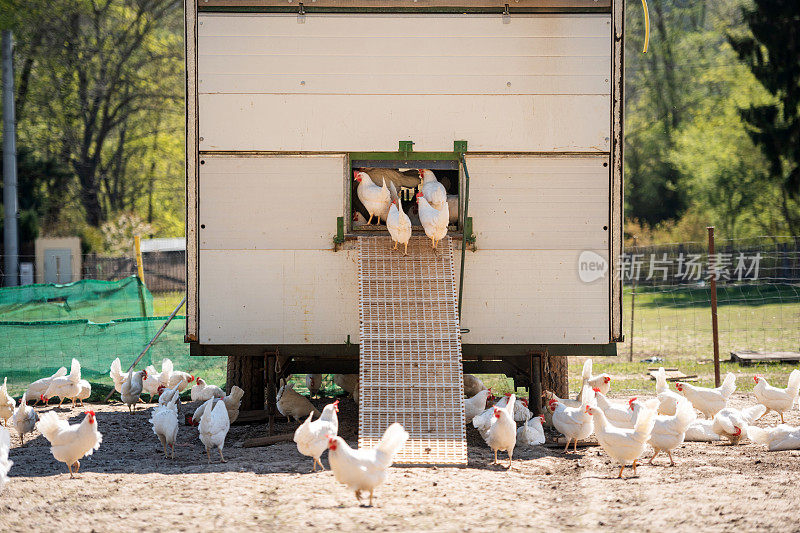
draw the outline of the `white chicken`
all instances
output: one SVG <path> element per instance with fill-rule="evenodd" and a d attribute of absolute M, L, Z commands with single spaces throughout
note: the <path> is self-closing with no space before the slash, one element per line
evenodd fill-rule
<path fill-rule="evenodd" d="M 92 390 L 90 382 L 87 380 L 81 379 L 79 383 L 80 390 L 76 398 L 82 408 L 83 406 L 83 400 L 88 399 L 91 395 L 91 390 Z"/>
<path fill-rule="evenodd" d="M 334 383 L 352 396 L 355 402 L 358 403 L 359 378 L 359 374 L 334 374 Z"/>
<path fill-rule="evenodd" d="M 516 401 L 514 407 L 513 418 L 515 422 L 525 422 L 531 417 L 531 413 L 529 409 L 527 400 L 523 398 Z M 512 393 L 504 393 L 506 394 L 493 405 L 499 408 L 504 408 L 512 395 Z"/>
<path fill-rule="evenodd" d="M 129 413 L 134 412 L 139 401 L 143 388 L 143 383 L 147 376 L 147 371 L 145 370 L 134 372 L 129 372 L 127 375 L 126 381 L 122 384 L 120 393 L 122 402 L 129 407 Z"/>
<path fill-rule="evenodd" d="M 470 374 L 464 373 L 463 376 L 464 393 L 467 398 L 470 398 L 476 395 L 478 392 L 487 388 L 479 378 L 475 376 Z"/>
<path fill-rule="evenodd" d="M 545 443 L 545 436 L 543 426 L 545 419 L 544 415 L 538 415 L 540 416 L 530 418 L 528 421 L 517 429 L 516 443 L 519 444 L 530 446 L 540 445 Z"/>
<path fill-rule="evenodd" d="M 60 367 L 54 374 L 48 377 L 37 380 L 30 384 L 24 395 L 29 400 L 33 399 L 35 401 L 34 406 L 40 402 L 38 401 L 43 401 L 44 394 L 47 390 L 50 384 L 55 378 L 62 377 L 67 375 L 67 371 L 66 367 Z"/>
<path fill-rule="evenodd" d="M 163 407 L 168 405 L 174 398 L 176 401 L 176 407 L 180 407 L 181 403 L 180 398 L 180 392 L 178 388 L 166 388 L 162 386 L 158 390 L 158 405 Z"/>
<path fill-rule="evenodd" d="M 602 394 L 607 395 L 610 389 L 612 380 L 611 376 L 605 373 L 598 375 L 592 375 L 592 359 L 587 359 L 584 364 L 582 371 L 582 386 L 587 385 L 592 388 L 598 388 Z"/>
<path fill-rule="evenodd" d="M 226 461 L 222 452 L 225 439 L 230 427 L 230 420 L 224 402 L 217 402 L 212 409 L 211 405 L 214 401 L 213 397 L 206 401 L 207 406 L 202 415 L 198 427 L 200 440 L 205 447 L 207 454 L 209 464 L 211 463 L 210 454 L 210 449 L 217 448 L 220 454 L 221 462 L 225 463 Z"/>
<path fill-rule="evenodd" d="M 292 383 L 287 384 L 281 379 L 281 386 L 277 393 L 276 398 L 277 408 L 282 415 L 287 417 L 287 421 L 292 418 L 297 421 L 311 413 L 320 417 L 320 413 L 306 397 L 294 391 Z"/>
<path fill-rule="evenodd" d="M 306 385 L 312 397 L 318 396 L 322 385 L 322 374 L 306 374 L 305 381 L 306 379 Z"/>
<path fill-rule="evenodd" d="M 445 188 L 437 179 L 433 171 L 426 169 L 419 169 L 419 174 L 421 181 L 420 190 L 427 201 L 434 209 L 441 210 L 447 203 L 447 193 Z"/>
<path fill-rule="evenodd" d="M 229 417 L 230 423 L 232 424 L 238 419 L 239 413 L 239 409 L 241 405 L 241 399 L 244 393 L 244 390 L 237 386 L 233 386 L 230 394 L 221 399 L 214 397 L 210 399 L 213 400 L 212 408 L 220 400 L 225 404 Z M 192 418 L 193 425 L 195 425 L 201 418 L 204 411 L 209 404 L 207 402 L 200 405 L 195 411 Z"/>
<path fill-rule="evenodd" d="M 170 401 L 165 405 L 160 404 L 153 408 L 153 412 L 149 421 L 152 425 L 153 432 L 157 437 L 162 445 L 165 458 L 168 458 L 167 446 L 169 446 L 171 451 L 171 458 L 174 459 L 174 446 L 178 430 L 178 418 L 177 403 L 179 396 L 178 394 L 173 394 Z"/>
<path fill-rule="evenodd" d="M 77 359 L 73 358 L 71 362 L 71 368 L 69 376 L 53 378 L 43 396 L 45 403 L 55 396 L 59 397 L 60 401 L 58 405 L 60 407 L 65 399 L 71 399 L 73 408 L 75 405 L 75 401 L 81 390 L 80 382 L 81 380 L 81 366 Z"/>
<path fill-rule="evenodd" d="M 796 369 L 790 373 L 786 389 L 770 386 L 766 379 L 761 375 L 754 376 L 755 385 L 753 392 L 758 402 L 767 408 L 767 412 L 774 411 L 780 415 L 781 423 L 784 423 L 784 412 L 791 410 L 800 390 L 800 370 Z"/>
<path fill-rule="evenodd" d="M 661 366 L 655 374 L 656 382 L 656 392 L 659 400 L 658 415 L 674 415 L 676 412 L 678 403 L 683 397 L 669 389 L 665 369 Z"/>
<path fill-rule="evenodd" d="M 391 199 L 389 191 L 383 179 L 381 188 L 375 184 L 367 173 L 362 171 L 354 171 L 354 180 L 359 183 L 357 190 L 357 196 L 370 215 L 367 224 L 371 224 L 372 218 L 377 216 L 378 222 L 379 225 L 381 218 L 386 219 L 391 203 Z"/>
<path fill-rule="evenodd" d="M 27 391 L 20 401 L 19 405 L 14 412 L 11 422 L 18 433 L 21 441 L 21 445 L 24 445 L 24 435 L 33 432 L 39 419 L 38 415 L 33 408 L 27 405 Z"/>
<path fill-rule="evenodd" d="M 8 457 L 10 449 L 10 433 L 4 428 L 0 428 L 0 494 L 8 480 L 7 475 L 13 463 Z"/>
<path fill-rule="evenodd" d="M 569 443 L 574 440 L 574 451 L 577 452 L 577 444 L 578 440 L 585 439 L 590 436 L 593 430 L 593 418 L 589 414 L 586 409 L 593 400 L 592 392 L 588 385 L 584 385 L 581 394 L 581 407 L 567 407 L 562 403 L 553 399 L 549 400 L 548 405 L 548 409 L 552 414 L 552 420 L 554 427 L 566 437 L 565 453 L 568 449 Z"/>
<path fill-rule="evenodd" d="M 656 416 L 654 425 L 649 442 L 654 450 L 654 454 L 648 463 L 653 464 L 653 460 L 662 452 L 666 452 L 669 457 L 671 466 L 675 465 L 672 455 L 672 451 L 684 442 L 686 432 L 689 427 L 696 419 L 696 413 L 690 402 L 686 398 L 681 398 L 676 406 L 676 411 L 674 415 L 660 415 Z M 660 399 L 656 399 L 652 407 L 658 409 L 660 405 Z"/>
<path fill-rule="evenodd" d="M 516 424 L 513 417 L 514 405 L 516 401 L 515 395 L 511 394 L 508 398 L 504 407 L 493 407 L 491 421 L 487 430 L 485 440 L 494 453 L 494 460 L 493 464 L 498 464 L 497 455 L 497 451 L 505 451 L 508 453 L 509 461 L 507 469 L 511 467 L 513 455 L 513 451 L 516 444 Z"/>
<path fill-rule="evenodd" d="M 695 408 L 699 410 L 707 419 L 713 418 L 715 414 L 726 407 L 728 399 L 736 388 L 735 382 L 736 378 L 734 374 L 729 372 L 726 376 L 721 386 L 715 389 L 694 386 L 690 384 L 682 382 L 676 382 L 676 388 L 680 394 L 689 400 Z"/>
<path fill-rule="evenodd" d="M 486 410 L 486 404 L 488 396 L 491 394 L 491 389 L 483 389 L 473 396 L 464 400 L 465 418 L 465 423 L 470 423 L 474 418 L 482 413 Z"/>
<path fill-rule="evenodd" d="M 748 428 L 766 412 L 766 406 L 758 404 L 741 410 L 730 407 L 725 407 L 715 414 L 713 418 L 712 431 L 721 437 L 729 440 L 731 445 L 737 445 L 744 439 L 748 437 Z"/>
<path fill-rule="evenodd" d="M 172 371 L 172 362 L 168 359 L 164 359 L 162 362 L 162 372 L 156 373 L 154 365 L 149 365 L 145 368 L 146 374 L 143 380 L 143 392 L 145 392 L 149 395 L 148 402 L 153 402 L 153 397 L 158 395 L 159 387 L 168 387 Z"/>
<path fill-rule="evenodd" d="M 42 415 L 37 425 L 40 432 L 51 444 L 51 452 L 55 459 L 67 464 L 71 479 L 79 472 L 80 466 L 79 460 L 85 456 L 90 455 L 99 448 L 102 441 L 102 435 L 98 430 L 94 411 L 87 411 L 85 417 L 79 424 L 71 425 L 65 420 L 60 420 L 55 413 L 51 411 Z"/>
<path fill-rule="evenodd" d="M 181 393 L 196 379 L 193 375 L 189 373 L 181 371 L 173 370 L 169 378 L 169 383 L 167 388 L 174 389 L 177 387 L 179 393 Z"/>
<path fill-rule="evenodd" d="M 393 249 L 396 250 L 399 244 L 404 244 L 404 251 L 403 255 L 408 255 L 407 250 L 408 243 L 410 239 L 412 231 L 412 226 L 411 221 L 407 214 L 403 211 L 401 198 L 393 199 L 387 216 L 386 225 L 392 240 L 395 243 Z"/>
<path fill-rule="evenodd" d="M 3 422 L 3 425 L 8 426 L 8 419 L 12 417 L 15 409 L 16 401 L 7 393 L 7 377 L 4 379 L 2 387 L 0 387 L 0 418 Z"/>
<path fill-rule="evenodd" d="M 620 463 L 621 467 L 618 477 L 621 478 L 625 467 L 631 461 L 635 476 L 638 459 L 642 454 L 651 435 L 654 426 L 656 413 L 655 409 L 646 409 L 638 419 L 633 429 L 615 427 L 607 419 L 601 409 L 595 406 L 586 406 L 585 411 L 595 419 L 594 428 L 598 441 L 605 452 L 613 459 Z"/>
<path fill-rule="evenodd" d="M 316 472 L 317 464 L 325 471 L 324 465 L 321 462 L 320 457 L 328 447 L 328 438 L 337 436 L 338 432 L 338 407 L 339 401 L 338 400 L 325 406 L 320 417 L 316 420 L 312 421 L 313 413 L 310 413 L 304 423 L 296 429 L 293 439 L 297 446 L 298 451 L 303 455 L 312 457 L 313 461 L 313 465 L 312 472 Z"/>
<path fill-rule="evenodd" d="M 424 197 L 422 191 L 416 195 L 419 212 L 420 222 L 424 229 L 426 234 L 431 240 L 433 249 L 435 249 L 439 241 L 443 239 L 447 234 L 449 221 L 449 209 L 446 201 L 441 209 L 434 208 Z"/>
<path fill-rule="evenodd" d="M 634 404 L 638 397 L 631 397 L 624 405 L 616 402 L 611 403 L 601 391 L 597 387 L 593 388 L 597 405 L 602 409 L 605 416 L 614 426 L 629 429 L 634 427 Z"/>
<path fill-rule="evenodd" d="M 195 385 L 191 388 L 190 393 L 191 402 L 200 401 L 205 402 L 213 397 L 222 398 L 226 395 L 222 389 L 216 386 L 207 384 L 203 379 L 197 377 L 195 380 Z"/>
<path fill-rule="evenodd" d="M 686 431 L 684 440 L 687 442 L 711 442 L 720 441 L 721 437 L 712 430 L 713 423 L 713 419 L 697 419 L 690 424 Z"/>
<path fill-rule="evenodd" d="M 787 424 L 782 424 L 771 428 L 762 428 L 751 426 L 748 429 L 748 435 L 750 439 L 757 443 L 762 444 L 767 446 L 768 451 L 776 451 L 800 449 L 800 427 L 793 427 Z"/>
<path fill-rule="evenodd" d="M 111 364 L 109 374 L 110 377 L 114 383 L 115 390 L 120 394 L 122 390 L 122 385 L 127 379 L 130 373 L 128 372 L 123 372 L 121 368 L 121 362 L 118 356 Z"/>
<path fill-rule="evenodd" d="M 370 449 L 353 449 L 339 436 L 332 436 L 328 438 L 329 461 L 336 480 L 355 492 L 356 499 L 361 503 L 361 492 L 369 491 L 369 505 L 372 506 L 374 490 L 385 481 L 387 470 L 391 465 L 395 456 L 405 444 L 410 436 L 399 423 L 393 423 L 386 430 L 377 446 Z"/>

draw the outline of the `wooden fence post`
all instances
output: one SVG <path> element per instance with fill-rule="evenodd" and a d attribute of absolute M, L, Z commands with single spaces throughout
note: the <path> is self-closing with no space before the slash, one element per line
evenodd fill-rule
<path fill-rule="evenodd" d="M 717 292 L 716 283 L 717 269 L 715 253 L 714 226 L 707 227 L 708 233 L 708 254 L 710 281 L 711 301 L 711 309 L 713 344 L 714 365 L 715 379 L 715 387 L 719 387 L 721 383 L 720 376 L 719 344 L 718 329 L 717 302 Z"/>

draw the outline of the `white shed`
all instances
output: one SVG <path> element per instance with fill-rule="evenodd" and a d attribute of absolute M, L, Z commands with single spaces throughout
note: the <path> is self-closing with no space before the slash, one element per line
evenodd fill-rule
<path fill-rule="evenodd" d="M 359 323 L 358 236 L 386 233 L 354 223 L 354 167 L 430 168 L 448 179 L 450 194 L 458 195 L 459 217 L 451 227 L 458 283 L 462 275 L 460 327 L 465 371 L 505 372 L 524 383 L 539 374 L 538 356 L 613 355 L 621 339 L 621 286 L 613 277 L 622 242 L 622 0 L 310 0 L 187 0 L 187 262 L 188 298 L 187 339 L 194 355 L 225 355 L 243 359 L 270 354 L 283 372 L 354 372 L 358 364 Z M 579 277 L 579 256 L 589 250 L 608 265 L 607 275 L 588 282 Z M 465 234 L 469 245 L 462 266 L 460 247 Z"/>

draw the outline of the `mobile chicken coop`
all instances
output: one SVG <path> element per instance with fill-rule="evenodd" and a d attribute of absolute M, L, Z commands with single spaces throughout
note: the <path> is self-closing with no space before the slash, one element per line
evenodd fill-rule
<path fill-rule="evenodd" d="M 361 373 L 360 439 L 368 445 L 391 420 L 402 419 L 412 432 L 409 462 L 463 462 L 465 458 L 461 370 L 509 375 L 538 395 L 541 384 L 563 390 L 566 355 L 613 355 L 621 338 L 621 285 L 613 278 L 622 243 L 622 101 L 623 0 L 189 0 L 186 5 L 187 137 L 187 339 L 193 355 L 228 355 L 229 382 L 245 387 L 247 407 L 263 409 L 265 382 L 270 410 L 278 377 L 295 372 Z M 433 169 L 455 201 L 448 236 L 434 252 L 417 227 L 407 257 L 391 251 L 385 225 L 368 227 L 361 220 L 352 170 L 361 169 Z M 607 275 L 586 277 L 579 272 L 587 252 Z M 402 199 L 413 200 L 412 187 L 402 189 Z"/>

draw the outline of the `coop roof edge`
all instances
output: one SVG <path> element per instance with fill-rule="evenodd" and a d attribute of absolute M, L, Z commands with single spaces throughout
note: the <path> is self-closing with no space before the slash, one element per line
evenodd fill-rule
<path fill-rule="evenodd" d="M 393 12 L 461 12 L 466 11 L 492 13 L 503 12 L 508 5 L 509 13 L 563 12 L 610 12 L 612 0 L 303 0 L 213 0 L 197 0 L 196 4 L 198 11 L 244 11 L 297 12 L 301 3 L 305 12 L 323 11 L 364 12 L 374 11 Z"/>

